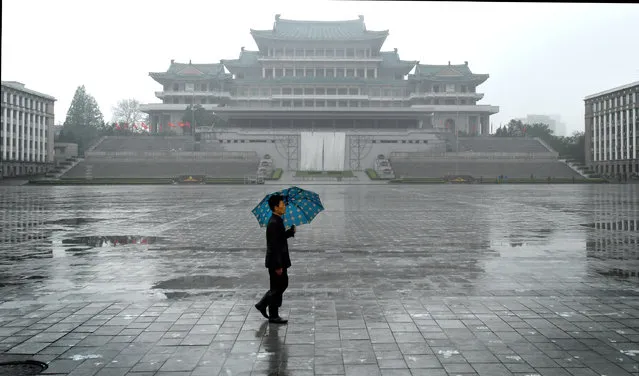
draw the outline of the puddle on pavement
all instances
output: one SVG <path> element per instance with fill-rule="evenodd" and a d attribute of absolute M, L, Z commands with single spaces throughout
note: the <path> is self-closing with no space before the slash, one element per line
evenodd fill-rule
<path fill-rule="evenodd" d="M 77 226 L 101 221 L 101 219 L 91 218 L 66 218 L 57 220 L 52 221 L 48 221 L 44 224 L 51 225 L 58 225 L 73 226 Z"/>
<path fill-rule="evenodd" d="M 155 289 L 178 290 L 202 289 L 217 288 L 231 288 L 238 285 L 241 280 L 241 277 L 229 277 L 205 275 L 196 275 L 192 276 L 185 276 L 158 282 L 152 287 Z"/>
<path fill-rule="evenodd" d="M 134 236 L 88 236 L 86 237 L 78 237 L 62 240 L 62 244 L 67 245 L 83 245 L 91 247 L 113 247 L 127 245 L 147 245 L 154 244 L 162 238 L 156 237 Z"/>

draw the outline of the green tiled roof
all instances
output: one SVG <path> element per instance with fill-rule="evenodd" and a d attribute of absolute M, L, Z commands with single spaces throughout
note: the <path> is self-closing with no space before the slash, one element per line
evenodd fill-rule
<path fill-rule="evenodd" d="M 272 39 L 301 40 L 363 40 L 386 37 L 388 34 L 388 30 L 382 31 L 371 31 L 367 30 L 362 15 L 358 20 L 335 21 L 305 21 L 280 19 L 278 14 L 272 30 L 255 30 L 251 29 L 251 33 L 254 37 Z"/>
<path fill-rule="evenodd" d="M 433 65 L 419 64 L 417 66 L 415 74 L 421 76 L 428 76 L 443 75 L 450 76 L 455 75 L 452 73 L 457 73 L 456 75 L 468 76 L 472 74 L 467 64 L 453 65 Z"/>
<path fill-rule="evenodd" d="M 240 54 L 239 59 L 221 60 L 221 63 L 228 67 L 259 67 L 258 59 L 259 55 L 259 51 L 251 51 L 243 50 Z"/>
<path fill-rule="evenodd" d="M 382 58 L 381 68 L 399 69 L 404 74 L 408 74 L 419 61 L 409 61 L 401 60 L 397 51 L 385 51 L 379 53 Z"/>
<path fill-rule="evenodd" d="M 474 81 L 480 83 L 488 79 L 488 74 L 473 74 L 469 68 L 467 63 L 463 64 L 455 65 L 433 65 L 419 64 L 416 66 L 415 73 L 411 78 L 420 79 L 426 79 L 434 81 Z"/>
<path fill-rule="evenodd" d="M 172 61 L 171 65 L 166 72 L 152 72 L 148 75 L 157 80 L 176 78 L 216 78 L 225 76 L 224 65 L 220 63 L 206 64 L 176 63 Z"/>

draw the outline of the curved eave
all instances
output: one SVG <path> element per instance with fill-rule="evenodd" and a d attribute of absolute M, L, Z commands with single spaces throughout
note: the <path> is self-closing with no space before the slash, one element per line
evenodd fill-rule
<path fill-rule="evenodd" d="M 205 80 L 222 80 L 230 78 L 231 76 L 225 73 L 221 73 L 216 75 L 187 76 L 182 76 L 173 74 L 161 73 L 149 73 L 149 76 L 153 78 L 157 82 L 161 84 L 165 84 L 172 81 L 183 81 L 196 80 L 200 81 Z"/>
<path fill-rule="evenodd" d="M 409 79 L 416 81 L 421 81 L 444 82 L 456 81 L 467 82 L 471 82 L 476 84 L 480 84 L 484 82 L 489 78 L 489 74 L 482 75 L 477 74 L 470 76 L 452 76 L 448 77 L 444 76 L 411 76 Z"/>
<path fill-rule="evenodd" d="M 385 69 L 394 70 L 402 72 L 404 75 L 409 74 L 409 72 L 420 62 L 418 61 L 399 61 L 401 62 L 386 65 L 382 64 L 379 68 Z"/>

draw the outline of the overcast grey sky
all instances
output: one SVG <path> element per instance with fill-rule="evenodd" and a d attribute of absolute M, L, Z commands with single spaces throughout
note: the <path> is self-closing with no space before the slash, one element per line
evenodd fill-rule
<path fill-rule="evenodd" d="M 490 78 L 477 90 L 486 94 L 480 103 L 500 106 L 500 113 L 491 117 L 494 126 L 528 114 L 559 114 L 570 132 L 583 129 L 583 97 L 639 79 L 639 4 L 581 4 L 401 2 L 278 1 L 132 0 L 87 1 L 77 0 L 2 0 L 2 79 L 24 82 L 28 88 L 56 96 L 56 123 L 63 122 L 76 87 L 83 84 L 97 100 L 107 121 L 111 119 L 111 109 L 120 99 L 135 98 L 144 103 L 159 102 L 153 92 L 162 88 L 147 75 L 153 71 L 166 71 L 172 58 L 179 62 L 210 63 L 238 57 L 241 46 L 256 50 L 248 29 L 271 29 L 277 12 L 286 19 L 331 20 L 355 19 L 360 14 L 364 15 L 367 29 L 391 31 L 383 50 L 398 48 L 401 58 L 428 64 L 460 64 L 467 60 L 473 73 L 490 73 Z"/>

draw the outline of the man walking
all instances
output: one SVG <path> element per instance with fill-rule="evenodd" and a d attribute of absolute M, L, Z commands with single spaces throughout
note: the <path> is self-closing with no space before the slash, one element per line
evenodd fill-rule
<path fill-rule="evenodd" d="M 284 324 L 288 321 L 280 317 L 278 311 L 282 303 L 282 296 L 288 285 L 288 279 L 287 270 L 291 265 L 288 249 L 287 239 L 294 236 L 295 232 L 295 228 L 294 224 L 288 231 L 285 228 L 282 217 L 286 211 L 286 206 L 283 196 L 276 194 L 269 197 L 268 203 L 270 208 L 273 213 L 267 225 L 266 234 L 267 247 L 265 261 L 265 267 L 268 268 L 270 280 L 270 288 L 259 302 L 255 306 L 265 318 L 268 318 L 270 323 Z"/>

